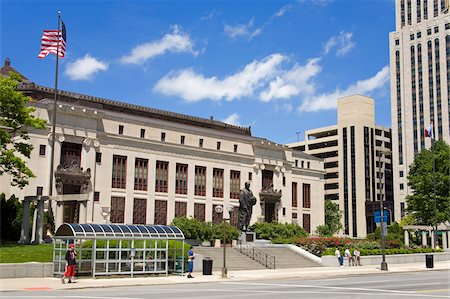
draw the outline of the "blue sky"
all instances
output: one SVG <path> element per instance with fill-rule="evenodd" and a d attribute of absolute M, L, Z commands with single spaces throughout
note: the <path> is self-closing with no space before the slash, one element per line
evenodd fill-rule
<path fill-rule="evenodd" d="M 65 90 L 196 116 L 215 119 L 242 126 L 251 126 L 253 135 L 282 143 L 296 142 L 299 131 L 301 141 L 305 130 L 336 124 L 336 98 L 352 94 L 361 94 L 375 98 L 377 124 L 390 126 L 389 59 L 389 32 L 395 30 L 394 0 L 367 0 L 225 1 L 99 1 L 45 1 L 1 0 L 1 60 L 9 56 L 13 67 L 37 84 L 54 87 L 55 55 L 37 59 L 43 29 L 57 29 L 57 11 L 60 10 L 67 29 L 67 56 L 60 60 L 59 88 Z"/>

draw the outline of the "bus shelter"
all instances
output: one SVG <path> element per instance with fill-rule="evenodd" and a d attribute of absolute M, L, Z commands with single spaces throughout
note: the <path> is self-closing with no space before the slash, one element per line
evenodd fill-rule
<path fill-rule="evenodd" d="M 89 275 L 93 277 L 109 275 L 122 275 L 155 274 L 184 273 L 185 257 L 185 245 L 183 232 L 176 226 L 150 225 L 94 224 L 74 224 L 64 223 L 57 230 L 54 237 L 53 264 L 53 274 L 61 276 L 65 271 L 65 256 L 70 244 L 75 244 L 78 275 Z"/>

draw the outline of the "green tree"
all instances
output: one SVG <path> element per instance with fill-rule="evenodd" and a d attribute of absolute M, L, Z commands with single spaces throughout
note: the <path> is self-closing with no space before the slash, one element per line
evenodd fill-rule
<path fill-rule="evenodd" d="M 33 172 L 27 167 L 26 162 L 22 157 L 30 158 L 31 151 L 33 150 L 33 146 L 27 143 L 28 135 L 28 129 L 32 128 L 39 129 L 45 129 L 46 120 L 37 118 L 31 114 L 35 111 L 34 107 L 27 107 L 28 98 L 18 91 L 18 86 L 21 79 L 17 74 L 11 72 L 9 77 L 0 76 L 0 142 L 1 146 L 0 151 L 0 175 L 7 174 L 11 175 L 12 179 L 11 185 L 22 188 L 28 184 L 30 178 L 34 177 Z"/>
<path fill-rule="evenodd" d="M 331 236 L 338 232 L 343 227 L 341 221 L 341 217 L 342 213 L 339 209 L 339 205 L 330 200 L 325 200 L 325 224 L 317 227 L 316 233 L 322 236 Z"/>
<path fill-rule="evenodd" d="M 410 167 L 408 178 L 408 185 L 414 190 L 414 194 L 407 196 L 407 210 L 414 215 L 417 224 L 431 225 L 432 227 L 435 223 L 435 196 L 436 196 L 436 219 L 438 223 L 446 221 L 450 221 L 450 146 L 443 141 L 435 141 L 433 149 L 429 150 L 425 149 L 415 156 L 414 160 Z M 433 180 L 435 184 L 436 195 L 434 196 Z M 435 161 L 435 171 L 433 171 L 433 161 Z"/>

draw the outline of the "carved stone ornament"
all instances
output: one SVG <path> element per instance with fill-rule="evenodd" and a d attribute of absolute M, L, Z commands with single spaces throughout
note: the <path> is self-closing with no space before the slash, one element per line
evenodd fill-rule
<path fill-rule="evenodd" d="M 83 144 L 88 147 L 90 147 L 92 143 L 92 139 L 90 138 L 86 138 L 83 140 Z"/>
<path fill-rule="evenodd" d="M 54 173 L 55 177 L 55 182 L 57 193 L 59 195 L 63 194 L 63 188 L 64 184 L 73 185 L 80 185 L 80 194 L 84 194 L 88 193 L 88 190 L 90 185 L 91 171 L 89 167 L 85 172 L 81 167 L 75 159 L 70 165 L 59 165 Z"/>
<path fill-rule="evenodd" d="M 282 192 L 283 191 L 274 189 L 273 184 L 270 184 L 270 185 L 262 189 L 259 193 L 261 204 L 262 204 L 265 202 L 280 202 L 281 200 Z"/>
<path fill-rule="evenodd" d="M 57 138 L 60 143 L 64 142 L 65 140 L 65 136 L 62 134 L 57 134 Z"/>

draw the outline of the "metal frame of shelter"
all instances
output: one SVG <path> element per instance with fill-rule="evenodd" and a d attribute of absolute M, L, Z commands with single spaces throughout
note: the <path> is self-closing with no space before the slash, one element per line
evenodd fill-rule
<path fill-rule="evenodd" d="M 183 232 L 176 226 L 150 225 L 96 224 L 74 224 L 64 223 L 57 230 L 54 237 L 53 262 L 53 275 L 63 275 L 65 271 L 65 256 L 70 244 L 75 244 L 78 274 L 95 276 L 116 275 L 128 274 L 132 276 L 138 274 L 155 274 L 184 273 L 185 259 L 184 253 L 185 239 Z M 169 241 L 175 241 L 169 247 Z"/>

